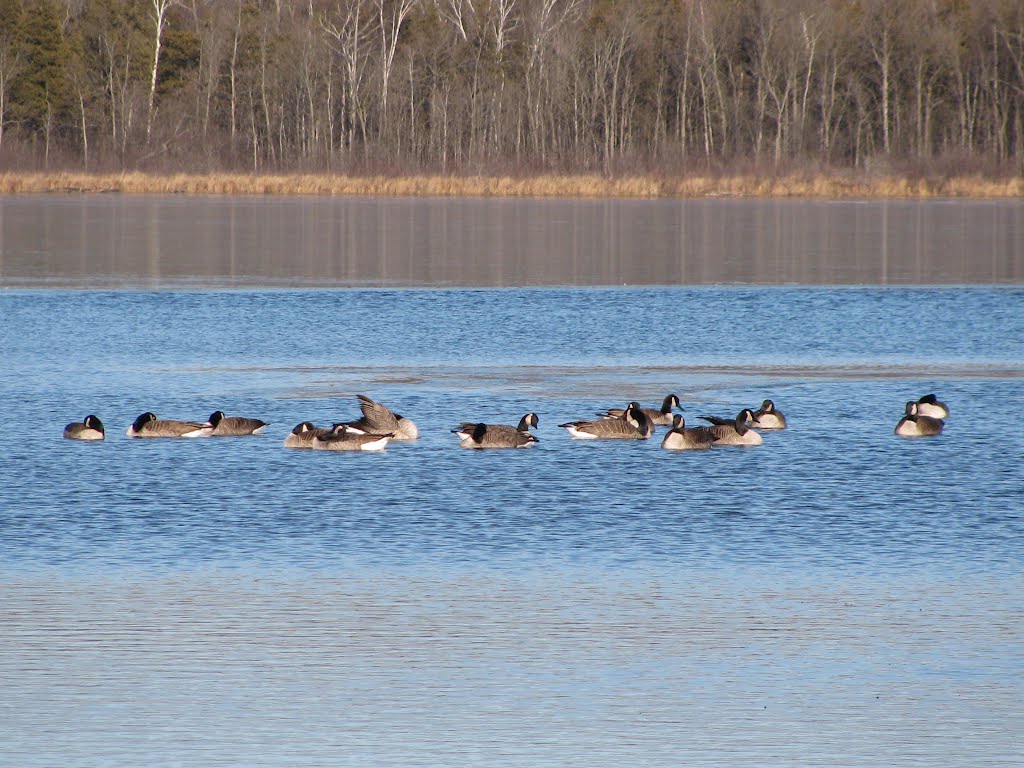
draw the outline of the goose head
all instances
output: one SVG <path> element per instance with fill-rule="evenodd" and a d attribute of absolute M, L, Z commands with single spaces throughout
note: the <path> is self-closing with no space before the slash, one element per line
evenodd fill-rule
<path fill-rule="evenodd" d="M 735 425 L 736 432 L 740 435 L 744 435 L 748 430 L 747 425 L 748 421 L 753 422 L 754 418 L 752 411 L 745 409 L 738 414 L 736 418 Z"/>
<path fill-rule="evenodd" d="M 625 420 L 639 431 L 646 436 L 650 435 L 652 431 L 652 426 L 650 421 L 641 409 L 638 403 L 632 401 L 623 415 Z"/>
<path fill-rule="evenodd" d="M 147 423 L 158 420 L 155 414 L 147 411 L 137 417 L 132 425 L 132 429 L 136 432 L 140 431 Z"/>
<path fill-rule="evenodd" d="M 518 431 L 525 432 L 531 427 L 536 428 L 538 424 L 538 418 L 536 414 L 531 412 L 523 416 L 517 428 Z"/>

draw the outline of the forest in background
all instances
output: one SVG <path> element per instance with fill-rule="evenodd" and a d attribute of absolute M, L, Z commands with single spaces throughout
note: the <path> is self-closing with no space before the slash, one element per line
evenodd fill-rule
<path fill-rule="evenodd" d="M 951 174 L 1020 175 L 1024 169 L 1024 3 L 1016 0 L 102 0 L 0 0 L 0 169 L 10 171 L 67 170 L 175 173 L 505 174 L 590 173 L 607 176 L 651 173 L 790 172 L 794 169 Z"/>

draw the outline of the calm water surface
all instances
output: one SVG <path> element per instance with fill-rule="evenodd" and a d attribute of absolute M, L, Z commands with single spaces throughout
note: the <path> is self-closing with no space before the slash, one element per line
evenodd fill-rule
<path fill-rule="evenodd" d="M 1021 284 L 1024 280 L 1024 205 L 1019 201 L 687 201 L 471 200 L 180 197 L 116 196 L 0 197 L 0 285 L 89 287 L 266 286 L 451 285 L 455 286 L 751 284 Z"/>
<path fill-rule="evenodd" d="M 1021 204 L 699 204 L 601 204 L 285 201 L 76 198 L 0 200 L 0 511 L 0 766 L 682 766 L 1007 766 L 1024 764 L 1024 436 L 1018 427 L 1024 373 Z M 773 398 L 792 424 L 757 448 L 669 454 L 655 441 L 626 444 L 574 442 L 556 425 L 635 398 L 651 405 L 675 391 L 689 422 Z M 299 420 L 328 423 L 357 415 L 355 393 L 368 393 L 418 422 L 422 439 L 372 455 L 287 451 L 280 443 Z M 144 409 L 171 418 L 205 419 L 215 408 L 272 422 L 265 435 L 241 439 L 139 442 L 123 432 Z M 524 452 L 463 452 L 449 429 L 463 419 L 514 422 L 529 409 L 540 414 L 539 445 Z M 671 224 L 729 221 L 778 240 L 761 267 L 732 233 L 700 257 Z M 934 390 L 953 410 L 941 438 L 906 442 L 891 434 L 905 401 Z M 90 412 L 105 420 L 107 441 L 91 445 L 61 439 L 62 426 Z M 592 231 L 600 218 L 626 238 L 618 250 Z M 889 231 L 884 276 L 868 243 Z M 832 240 L 835 251 L 796 247 Z M 920 249 L 896 245 L 916 231 Z M 330 235 L 353 244 L 332 252 Z"/>

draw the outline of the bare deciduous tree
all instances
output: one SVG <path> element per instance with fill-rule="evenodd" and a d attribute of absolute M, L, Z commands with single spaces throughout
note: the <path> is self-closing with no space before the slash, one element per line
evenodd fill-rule
<path fill-rule="evenodd" d="M 332 40 L 334 49 L 341 57 L 344 76 L 344 86 L 342 94 L 342 111 L 344 115 L 345 137 L 342 142 L 344 149 L 350 150 L 355 142 L 355 133 L 358 125 L 365 145 L 366 139 L 366 112 L 363 100 L 363 88 L 368 60 L 368 48 L 374 34 L 373 17 L 370 12 L 369 0 L 347 0 L 338 3 L 333 11 L 320 17 L 320 26 Z"/>
<path fill-rule="evenodd" d="M 373 0 L 377 13 L 378 22 L 377 26 L 380 37 L 380 51 L 379 49 L 381 89 L 380 123 L 379 130 L 381 135 L 386 137 L 389 132 L 389 95 L 391 78 L 402 26 L 409 14 L 421 0 Z"/>
<path fill-rule="evenodd" d="M 176 5 L 180 5 L 180 0 L 150 0 L 152 12 L 151 20 L 153 24 L 154 35 L 153 40 L 153 55 L 147 111 L 146 137 L 149 141 L 152 129 L 154 106 L 162 43 L 167 20 L 167 15 L 170 8 Z"/>

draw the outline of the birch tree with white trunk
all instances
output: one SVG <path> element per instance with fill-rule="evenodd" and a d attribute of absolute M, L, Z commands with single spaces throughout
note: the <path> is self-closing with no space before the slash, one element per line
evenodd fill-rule
<path fill-rule="evenodd" d="M 384 139 L 389 133 L 388 121 L 389 111 L 388 107 L 391 76 L 400 35 L 401 27 L 411 11 L 419 4 L 420 0 L 374 0 L 378 18 L 378 30 L 380 35 L 381 97 L 381 108 L 379 134 Z M 388 146 L 386 140 L 383 145 Z"/>
<path fill-rule="evenodd" d="M 147 111 L 146 139 L 148 143 L 152 130 L 155 96 L 163 37 L 170 8 L 176 5 L 180 5 L 180 0 L 150 0 L 152 12 L 151 20 L 154 24 L 154 51 L 151 72 Z"/>
<path fill-rule="evenodd" d="M 362 94 L 368 58 L 368 47 L 375 30 L 373 26 L 374 20 L 368 0 L 349 0 L 338 3 L 333 12 L 320 16 L 320 25 L 328 37 L 329 46 L 340 56 L 344 81 L 341 110 L 344 118 L 342 145 L 345 150 L 351 149 L 355 140 L 355 132 L 358 124 L 365 144 L 365 111 L 362 105 Z"/>

